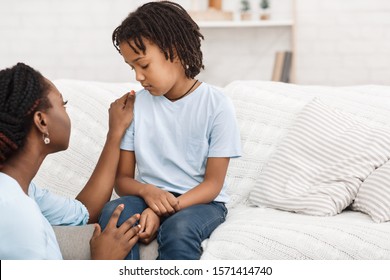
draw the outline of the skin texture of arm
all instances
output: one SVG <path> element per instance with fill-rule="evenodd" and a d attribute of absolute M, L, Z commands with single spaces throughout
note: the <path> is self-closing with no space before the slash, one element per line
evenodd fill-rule
<path fill-rule="evenodd" d="M 204 181 L 197 186 L 188 191 L 180 196 L 178 197 L 179 201 L 180 209 L 183 209 L 193 205 L 200 204 L 208 203 L 214 200 L 218 195 L 222 189 L 226 174 L 230 159 L 231 158 L 208 158 L 205 172 Z"/>

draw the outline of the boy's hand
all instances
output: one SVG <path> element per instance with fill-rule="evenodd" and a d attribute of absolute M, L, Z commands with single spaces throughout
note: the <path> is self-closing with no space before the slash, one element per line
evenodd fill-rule
<path fill-rule="evenodd" d="M 162 190 L 155 186 L 151 185 L 145 185 L 141 196 L 142 196 L 148 206 L 159 216 L 164 216 L 171 215 L 175 213 L 180 210 L 179 201 L 174 195 L 166 191 Z"/>
<path fill-rule="evenodd" d="M 146 209 L 145 209 L 141 215 L 139 223 L 141 225 L 140 230 L 138 235 L 139 237 L 139 241 L 145 244 L 149 244 L 151 242 L 156 238 L 158 229 L 159 229 L 160 223 L 160 218 L 152 209 L 148 208 Z"/>
<path fill-rule="evenodd" d="M 140 229 L 140 226 L 133 226 L 140 217 L 139 213 L 134 215 L 127 220 L 119 227 L 116 226 L 120 215 L 124 208 L 123 203 L 115 209 L 104 231 L 102 233 L 101 230 L 100 225 L 96 224 L 90 243 L 91 253 L 91 259 L 118 259 L 116 260 L 124 259 L 133 247 L 139 240 L 138 233 Z"/>

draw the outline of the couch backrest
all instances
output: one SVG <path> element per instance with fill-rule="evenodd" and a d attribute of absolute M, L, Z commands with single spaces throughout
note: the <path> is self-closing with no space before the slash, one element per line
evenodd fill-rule
<path fill-rule="evenodd" d="M 237 159 L 232 159 L 229 168 L 227 177 L 228 189 L 231 199 L 228 206 L 233 207 L 247 202 L 249 194 L 268 159 L 285 136 L 299 111 L 312 99 L 317 96 L 335 106 L 347 111 L 378 122 L 389 123 L 390 117 L 390 87 L 378 86 L 338 87 L 301 86 L 274 82 L 246 81 L 235 81 L 222 89 L 233 101 L 241 133 L 243 156 Z M 68 197 L 75 197 L 85 184 L 93 170 L 101 151 L 107 132 L 108 105 L 117 98 L 131 89 L 139 89 L 139 84 L 123 83 L 107 83 L 66 80 L 55 80 L 55 84 L 69 102 L 67 107 L 68 112 L 72 121 L 72 131 L 69 149 L 64 152 L 49 155 L 35 179 L 39 186 Z"/>
<path fill-rule="evenodd" d="M 243 151 L 243 157 L 231 160 L 227 176 L 228 186 L 228 192 L 232 198 L 228 207 L 234 207 L 239 204 L 247 203 L 248 196 L 256 181 L 259 177 L 267 161 L 285 136 L 300 110 L 315 97 L 319 98 L 329 104 L 342 110 L 386 125 L 390 125 L 390 87 L 378 86 L 336 87 L 304 86 L 273 82 L 247 81 L 235 81 L 224 88 L 225 93 L 233 100 L 235 106 L 237 118 L 240 126 Z"/>

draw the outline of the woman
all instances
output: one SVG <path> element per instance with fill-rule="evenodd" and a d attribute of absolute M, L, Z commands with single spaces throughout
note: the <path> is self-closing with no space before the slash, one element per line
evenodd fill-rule
<path fill-rule="evenodd" d="M 62 95 L 54 85 L 37 71 L 20 62 L 13 67 L 0 71 L 0 259 L 62 259 L 61 253 L 51 225 L 82 225 L 96 222 L 103 206 L 111 197 L 119 155 L 119 145 L 125 130 L 130 124 L 133 117 L 134 93 L 127 94 L 111 104 L 109 111 L 109 129 L 104 147 L 93 174 L 75 200 L 61 197 L 38 188 L 32 181 L 43 161 L 47 155 L 67 149 L 70 136 L 70 121 Z M 123 259 L 138 240 L 139 226 L 133 226 L 139 218 L 138 213 L 117 228 L 117 221 L 124 206 L 119 204 L 110 219 L 109 225 L 103 232 L 97 224 L 90 243 L 92 259 Z"/>

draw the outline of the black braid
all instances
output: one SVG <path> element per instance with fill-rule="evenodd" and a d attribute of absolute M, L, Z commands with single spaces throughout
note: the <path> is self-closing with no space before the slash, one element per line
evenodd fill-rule
<path fill-rule="evenodd" d="M 0 166 L 19 149 L 23 147 L 28 133 L 32 125 L 33 115 L 37 110 L 43 110 L 47 109 L 51 106 L 47 96 L 50 85 L 39 72 L 28 66 L 22 63 L 18 63 L 17 65 L 0 71 Z"/>
<path fill-rule="evenodd" d="M 204 69 L 203 60 L 203 55 L 201 51 L 201 39 L 205 39 L 200 32 L 198 25 L 194 22 L 187 12 L 179 4 L 168 1 L 159 1 L 157 2 L 150 2 L 143 5 L 129 15 L 114 31 L 112 35 L 112 40 L 115 47 L 120 53 L 119 45 L 123 42 L 128 42 L 133 41 L 137 49 L 133 48 L 132 44 L 129 44 L 137 54 L 140 49 L 144 54 L 146 49 L 144 44 L 143 39 L 148 39 L 159 47 L 164 54 L 167 60 L 173 61 L 175 50 L 184 68 L 186 77 L 193 78 L 200 73 L 201 69 Z"/>

